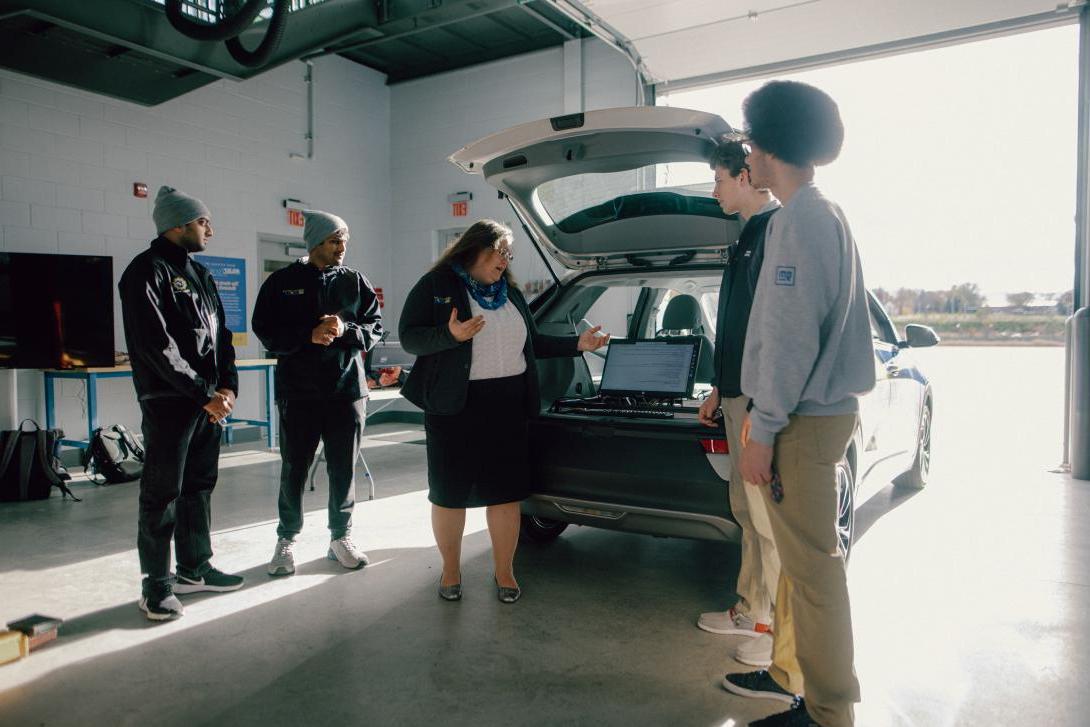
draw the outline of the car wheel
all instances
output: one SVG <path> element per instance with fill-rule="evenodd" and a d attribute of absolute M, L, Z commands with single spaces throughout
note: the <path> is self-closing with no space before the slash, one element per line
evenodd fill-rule
<path fill-rule="evenodd" d="M 924 488 L 928 481 L 931 456 L 931 436 L 932 408 L 931 401 L 926 401 L 921 416 L 916 455 L 911 469 L 894 479 L 895 486 L 909 490 L 919 490 Z"/>
<path fill-rule="evenodd" d="M 837 532 L 840 548 L 846 562 L 849 558 L 852 548 L 854 536 L 854 497 L 855 493 L 854 476 L 848 461 L 844 459 L 837 465 L 836 470 L 838 501 L 838 515 Z"/>
<path fill-rule="evenodd" d="M 568 527 L 568 523 L 553 520 L 533 515 L 522 514 L 521 519 L 520 539 L 537 544 L 547 544 L 555 541 L 564 530 Z"/>

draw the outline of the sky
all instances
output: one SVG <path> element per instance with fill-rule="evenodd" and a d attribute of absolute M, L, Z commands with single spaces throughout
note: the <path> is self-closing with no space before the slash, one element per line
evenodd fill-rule
<path fill-rule="evenodd" d="M 838 102 L 847 134 L 840 159 L 816 172 L 816 184 L 844 209 L 861 253 L 867 287 L 943 289 L 965 282 L 977 283 L 995 305 L 1003 305 L 1006 291 L 1060 292 L 1073 287 L 1077 122 L 1077 24 L 775 77 L 812 83 L 826 91 Z M 659 93 L 658 104 L 716 112 L 737 128 L 742 126 L 741 101 L 770 78 L 669 94 Z"/>

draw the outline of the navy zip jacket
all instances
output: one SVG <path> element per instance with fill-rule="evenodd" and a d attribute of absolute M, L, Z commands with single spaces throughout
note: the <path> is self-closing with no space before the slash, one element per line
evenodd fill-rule
<path fill-rule="evenodd" d="M 379 341 L 383 333 L 379 303 L 374 288 L 361 273 L 343 266 L 331 266 L 322 270 L 301 260 L 271 274 L 260 289 L 252 318 L 252 329 L 267 349 L 278 358 L 276 374 L 276 400 L 357 400 L 368 395 L 363 355 Z M 344 323 L 345 332 L 328 346 L 312 343 L 312 331 L 325 315 L 338 315 Z"/>
<path fill-rule="evenodd" d="M 133 373 L 134 386 L 140 400 L 163 397 L 190 398 L 202 406 L 209 402 L 217 389 L 229 389 L 237 395 L 238 381 L 232 335 L 226 326 L 223 308 L 215 282 L 207 269 L 189 256 L 186 250 L 159 236 L 128 265 L 119 283 L 124 331 Z"/>
<path fill-rule="evenodd" d="M 459 413 L 465 406 L 472 355 L 472 340 L 459 343 L 450 331 L 449 322 L 452 307 L 457 308 L 459 320 L 465 321 L 472 317 L 468 292 L 462 280 L 449 268 L 427 272 L 408 294 L 399 324 L 399 338 L 402 348 L 418 357 L 401 392 L 405 398 L 428 413 L 446 415 Z M 538 332 L 524 297 L 516 287 L 508 286 L 509 301 L 520 312 L 527 327 L 527 336 L 523 351 L 526 362 L 526 397 L 523 403 L 528 415 L 536 416 L 540 410 L 539 388 L 535 358 L 578 356 L 578 336 L 546 336 Z"/>
<path fill-rule="evenodd" d="M 768 223 L 779 208 L 778 206 L 755 215 L 746 222 L 735 245 L 731 249 L 723 275 L 720 289 L 715 341 L 714 370 L 712 385 L 717 387 L 721 398 L 734 398 L 742 395 L 740 382 L 742 361 L 749 318 L 764 257 L 764 245 Z"/>

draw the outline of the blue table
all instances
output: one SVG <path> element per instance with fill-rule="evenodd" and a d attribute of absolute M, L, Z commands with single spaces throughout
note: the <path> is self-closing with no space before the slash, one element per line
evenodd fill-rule
<path fill-rule="evenodd" d="M 51 429 L 55 427 L 55 383 L 57 379 L 77 379 L 85 381 L 88 418 L 87 439 L 62 439 L 60 444 L 80 448 L 87 448 L 92 434 L 98 426 L 97 384 L 100 379 L 132 377 L 131 366 L 109 367 L 63 370 L 44 370 L 46 426 Z M 237 371 L 264 371 L 266 388 L 265 420 L 228 417 L 225 435 L 228 445 L 232 440 L 232 425 L 245 424 L 266 428 L 268 445 L 270 449 L 277 445 L 277 420 L 273 411 L 275 404 L 275 359 L 236 360 Z"/>

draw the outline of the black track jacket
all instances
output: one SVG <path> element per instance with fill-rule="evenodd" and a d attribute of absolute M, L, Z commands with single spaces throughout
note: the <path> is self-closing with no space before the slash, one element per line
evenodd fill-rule
<path fill-rule="evenodd" d="M 749 317 L 764 256 L 764 246 L 768 222 L 778 210 L 778 206 L 753 216 L 744 225 L 738 241 L 731 250 L 722 278 L 719 297 L 714 358 L 714 372 L 711 384 L 717 387 L 722 398 L 733 398 L 742 395 L 740 383 L 741 368 Z"/>
<path fill-rule="evenodd" d="M 300 260 L 270 275 L 260 289 L 252 318 L 252 329 L 268 350 L 278 358 L 276 373 L 276 401 L 304 399 L 313 400 L 357 400 L 367 395 L 363 355 L 379 341 L 383 333 L 379 303 L 374 288 L 361 273 L 343 266 L 332 266 L 323 270 Z M 345 323 L 345 333 L 327 346 L 311 343 L 312 330 L 324 315 L 338 315 Z"/>
<path fill-rule="evenodd" d="M 161 237 L 152 241 L 149 248 L 135 257 L 122 275 L 119 286 L 125 337 L 133 371 L 134 386 L 140 400 L 163 397 L 182 397 L 191 399 L 204 406 L 218 389 L 228 389 L 238 394 L 238 381 L 232 335 L 226 326 L 223 308 L 216 285 L 209 271 L 179 246 Z"/>

